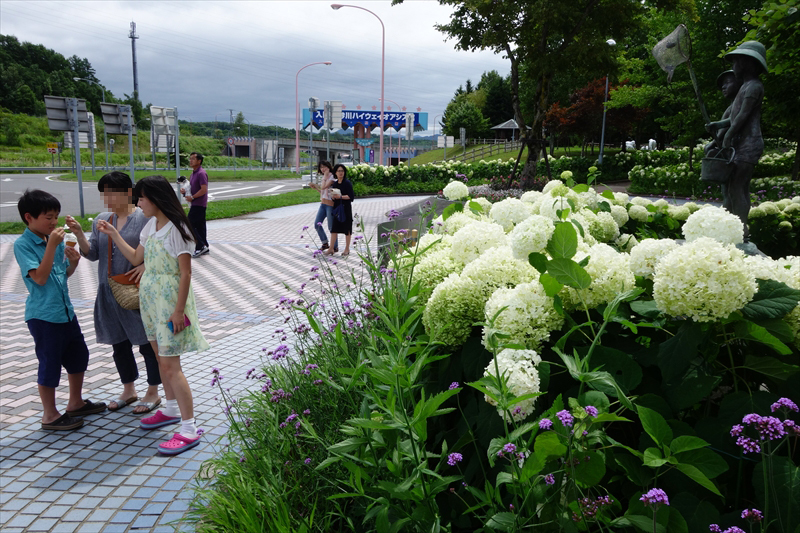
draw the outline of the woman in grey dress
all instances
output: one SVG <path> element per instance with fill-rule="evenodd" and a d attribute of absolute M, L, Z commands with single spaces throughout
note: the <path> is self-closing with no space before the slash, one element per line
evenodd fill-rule
<path fill-rule="evenodd" d="M 138 366 L 134 357 L 132 345 L 138 345 L 146 366 L 148 387 L 147 392 L 140 403 L 136 405 L 133 412 L 137 414 L 148 413 L 161 403 L 157 388 L 161 383 L 156 356 L 147 338 L 139 312 L 134 310 L 125 310 L 116 302 L 108 283 L 108 248 L 110 239 L 97 229 L 97 221 L 103 220 L 115 225 L 125 241 L 136 249 L 141 231 L 149 219 L 135 205 L 132 195 L 133 184 L 127 174 L 115 171 L 105 175 L 98 181 L 98 188 L 109 211 L 99 214 L 93 224 L 91 237 L 87 239 L 79 224 L 72 217 L 67 217 L 67 225 L 76 235 L 81 254 L 89 260 L 98 262 L 98 275 L 99 285 L 94 308 L 94 323 L 97 343 L 113 345 L 113 356 L 123 387 L 122 394 L 108 402 L 109 410 L 114 411 L 139 400 L 135 387 L 135 380 L 139 377 Z M 132 280 L 138 281 L 144 271 L 144 265 L 134 268 L 112 242 L 111 275 L 128 274 Z"/>

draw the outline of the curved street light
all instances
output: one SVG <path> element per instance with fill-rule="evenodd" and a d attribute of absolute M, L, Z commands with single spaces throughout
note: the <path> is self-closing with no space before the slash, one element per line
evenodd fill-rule
<path fill-rule="evenodd" d="M 105 91 L 102 85 L 93 80 L 85 78 L 73 77 L 73 81 L 84 81 L 96 85 L 101 88 L 102 94 L 103 94 L 102 99 L 105 103 Z M 109 168 L 108 145 L 107 141 L 107 137 L 104 124 L 104 145 L 106 158 L 105 169 L 108 170 Z"/>
<path fill-rule="evenodd" d="M 605 89 L 604 104 L 600 147 L 598 160 L 598 164 L 602 166 L 603 159 L 604 141 L 606 121 L 606 111 L 607 113 L 606 105 L 608 98 L 609 82 L 609 78 L 608 73 L 606 77 Z M 612 47 L 616 45 L 616 41 L 612 39 L 607 39 L 606 44 Z"/>
<path fill-rule="evenodd" d="M 296 162 L 296 172 L 301 174 L 300 167 L 299 131 L 300 127 L 299 105 L 298 94 L 299 75 L 302 70 L 311 66 L 323 64 L 326 65 L 331 65 L 332 61 L 324 61 L 320 62 L 316 62 L 308 64 L 299 69 L 296 74 L 296 116 L 295 126 L 296 130 L 295 156 Z M 312 118 L 312 125 L 313 123 L 313 116 Z"/>
<path fill-rule="evenodd" d="M 375 16 L 380 22 L 382 29 L 382 46 L 381 69 L 381 100 L 380 123 L 379 160 L 379 164 L 383 166 L 383 145 L 384 123 L 384 90 L 385 68 L 385 27 L 381 18 L 373 12 L 365 8 L 359 6 L 346 4 L 331 4 L 332 9 L 337 10 L 343 7 L 349 7 L 363 10 Z"/>
<path fill-rule="evenodd" d="M 402 138 L 399 134 L 398 139 L 398 165 L 400 161 L 400 151 L 402 147 Z M 396 102 L 390 99 L 385 99 L 386 101 L 391 103 L 397 106 L 399 112 L 402 110 L 402 106 Z M 390 150 L 391 148 L 391 133 L 389 138 L 390 144 Z M 390 158 L 390 164 L 391 162 L 391 156 Z M 408 127 L 407 124 L 406 127 Z"/>

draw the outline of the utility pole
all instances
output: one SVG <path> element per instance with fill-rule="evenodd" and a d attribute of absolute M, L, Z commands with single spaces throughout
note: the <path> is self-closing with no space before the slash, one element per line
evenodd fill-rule
<path fill-rule="evenodd" d="M 136 24 L 132 21 L 130 24 L 130 28 L 129 37 L 132 43 L 132 53 L 133 75 L 133 94 L 134 100 L 138 100 L 139 97 L 138 92 L 138 74 L 136 52 L 135 42 L 139 38 L 136 34 Z"/>
<path fill-rule="evenodd" d="M 233 167 L 234 177 L 235 175 L 236 168 L 235 159 L 235 145 L 236 144 L 228 146 L 231 150 L 233 162 Z M 230 115 L 230 124 L 231 128 L 230 129 L 230 136 L 233 137 L 234 130 L 233 129 L 233 109 L 229 109 Z"/>

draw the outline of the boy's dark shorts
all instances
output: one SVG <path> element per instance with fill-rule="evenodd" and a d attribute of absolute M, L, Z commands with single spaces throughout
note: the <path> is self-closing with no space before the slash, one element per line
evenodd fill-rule
<path fill-rule="evenodd" d="M 55 389 L 59 384 L 62 365 L 68 374 L 73 374 L 85 372 L 88 366 L 89 352 L 79 325 L 76 315 L 71 322 L 61 323 L 54 323 L 36 319 L 31 319 L 27 321 L 28 328 L 34 339 L 36 355 L 39 363 L 37 384 Z"/>

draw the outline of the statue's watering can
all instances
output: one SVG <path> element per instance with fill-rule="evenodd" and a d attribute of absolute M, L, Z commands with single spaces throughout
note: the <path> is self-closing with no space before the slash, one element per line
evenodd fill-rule
<path fill-rule="evenodd" d="M 727 148 L 713 149 L 709 151 L 708 156 L 702 159 L 701 170 L 701 180 L 704 181 L 722 184 L 727 184 L 731 176 L 735 169 L 735 165 L 733 161 L 735 156 L 735 150 L 731 147 Z"/>

